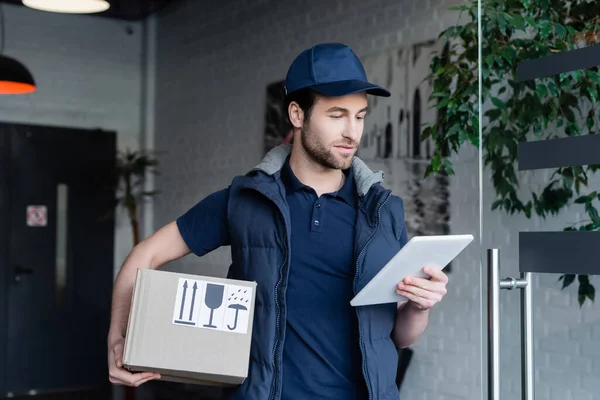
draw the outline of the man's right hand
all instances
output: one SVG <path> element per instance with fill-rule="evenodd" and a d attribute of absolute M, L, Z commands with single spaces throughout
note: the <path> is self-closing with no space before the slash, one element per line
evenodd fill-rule
<path fill-rule="evenodd" d="M 123 368 L 123 361 L 122 361 L 124 345 L 124 337 L 120 337 L 109 343 L 109 352 L 108 356 L 109 372 L 109 381 L 114 384 L 124 384 L 122 385 L 137 387 L 146 382 L 151 380 L 160 378 L 160 374 L 150 372 L 132 373 Z"/>

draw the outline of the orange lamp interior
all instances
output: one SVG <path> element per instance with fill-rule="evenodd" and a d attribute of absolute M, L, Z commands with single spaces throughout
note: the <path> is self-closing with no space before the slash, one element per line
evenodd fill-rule
<path fill-rule="evenodd" d="M 34 92 L 36 90 L 36 86 L 30 84 L 17 82 L 7 81 L 0 81 L 0 94 L 22 94 Z"/>

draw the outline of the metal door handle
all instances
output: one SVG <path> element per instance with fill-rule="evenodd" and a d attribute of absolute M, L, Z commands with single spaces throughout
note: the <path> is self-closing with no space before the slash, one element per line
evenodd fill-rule
<path fill-rule="evenodd" d="M 21 279 L 21 275 L 31 275 L 33 274 L 33 270 L 29 268 L 25 268 L 19 265 L 17 265 L 14 270 L 14 276 L 15 282 L 19 283 Z"/>

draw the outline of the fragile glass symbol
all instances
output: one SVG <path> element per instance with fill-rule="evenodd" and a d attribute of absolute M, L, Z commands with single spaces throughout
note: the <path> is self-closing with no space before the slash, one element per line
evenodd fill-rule
<path fill-rule="evenodd" d="M 216 328 L 218 327 L 212 324 L 214 310 L 218 308 L 222 305 L 224 289 L 224 285 L 207 284 L 205 299 L 205 305 L 211 309 L 209 323 L 202 326 L 209 328 Z"/>

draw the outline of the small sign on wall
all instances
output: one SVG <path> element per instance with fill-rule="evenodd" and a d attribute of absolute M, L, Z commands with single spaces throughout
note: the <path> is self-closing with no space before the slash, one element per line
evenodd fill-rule
<path fill-rule="evenodd" d="M 47 225 L 47 207 L 39 205 L 31 205 L 27 207 L 26 216 L 27 224 L 28 226 L 37 227 L 42 227 Z"/>

